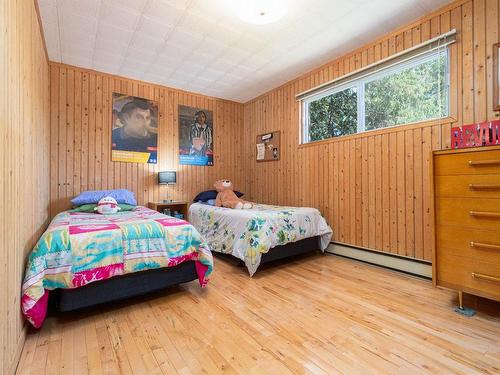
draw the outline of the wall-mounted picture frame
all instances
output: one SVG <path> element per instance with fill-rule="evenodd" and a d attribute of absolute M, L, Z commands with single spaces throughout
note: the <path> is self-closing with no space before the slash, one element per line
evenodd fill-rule
<path fill-rule="evenodd" d="M 495 111 L 500 111 L 500 58 L 499 60 L 500 52 L 500 43 L 496 43 L 493 47 L 493 56 L 494 76 L 493 89 L 494 93 L 493 98 L 494 96 L 494 102 L 493 107 Z"/>
<path fill-rule="evenodd" d="M 112 93 L 112 154 L 112 161 L 117 162 L 148 163 L 153 164 L 157 164 L 158 138 L 158 103 L 149 99 L 137 97 L 119 93 Z"/>
<path fill-rule="evenodd" d="M 256 162 L 272 161 L 276 161 L 280 160 L 280 131 L 275 131 L 269 133 L 257 135 L 256 140 Z"/>
<path fill-rule="evenodd" d="M 179 122 L 179 165 L 214 166 L 214 124 L 213 122 L 214 116 L 212 111 L 205 109 L 180 105 L 178 106 Z"/>

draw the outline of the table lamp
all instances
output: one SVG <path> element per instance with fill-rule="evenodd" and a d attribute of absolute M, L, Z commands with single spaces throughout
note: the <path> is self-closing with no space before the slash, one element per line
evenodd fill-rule
<path fill-rule="evenodd" d="M 176 171 L 160 171 L 162 172 L 158 172 L 158 183 L 159 185 L 171 185 L 176 183 Z M 172 200 L 168 198 L 168 186 L 167 187 L 167 199 L 162 201 L 166 203 L 168 202 L 172 202 Z"/>

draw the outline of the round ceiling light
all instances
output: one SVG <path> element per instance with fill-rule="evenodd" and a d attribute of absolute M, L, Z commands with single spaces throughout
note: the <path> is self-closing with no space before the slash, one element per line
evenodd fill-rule
<path fill-rule="evenodd" d="M 285 0 L 238 0 L 238 16 L 244 21 L 248 23 L 261 25 L 276 22 L 285 15 L 286 11 Z"/>

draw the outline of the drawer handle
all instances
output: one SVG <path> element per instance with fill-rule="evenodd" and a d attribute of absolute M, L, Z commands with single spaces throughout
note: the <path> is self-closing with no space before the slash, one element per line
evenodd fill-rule
<path fill-rule="evenodd" d="M 472 190 L 500 190 L 500 183 L 499 185 L 491 184 L 469 184 L 469 189 Z"/>
<path fill-rule="evenodd" d="M 469 160 L 469 164 L 471 167 L 478 166 L 498 165 L 500 165 L 500 159 L 495 159 L 491 160 L 476 160 L 478 161 Z"/>
<path fill-rule="evenodd" d="M 496 218 L 500 218 L 500 212 L 488 212 L 474 211 L 470 211 L 470 216 L 479 217 Z"/>
<path fill-rule="evenodd" d="M 483 243 L 475 242 L 471 242 L 470 245 L 472 247 L 482 248 L 486 249 L 495 250 L 499 250 L 500 252 L 500 245 L 496 245 Z"/>
<path fill-rule="evenodd" d="M 477 279 L 491 281 L 496 282 L 500 282 L 500 278 L 498 277 L 482 274 L 473 272 L 472 275 L 472 277 Z"/>

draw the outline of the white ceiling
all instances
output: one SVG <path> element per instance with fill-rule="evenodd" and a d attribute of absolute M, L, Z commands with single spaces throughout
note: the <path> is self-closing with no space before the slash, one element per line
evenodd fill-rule
<path fill-rule="evenodd" d="M 276 23 L 265 25 L 246 24 L 236 16 L 233 6 L 237 0 L 38 0 L 50 60 L 240 102 L 245 102 L 304 73 L 338 56 L 377 38 L 449 2 L 449 0 L 287 0 L 287 14 Z"/>

